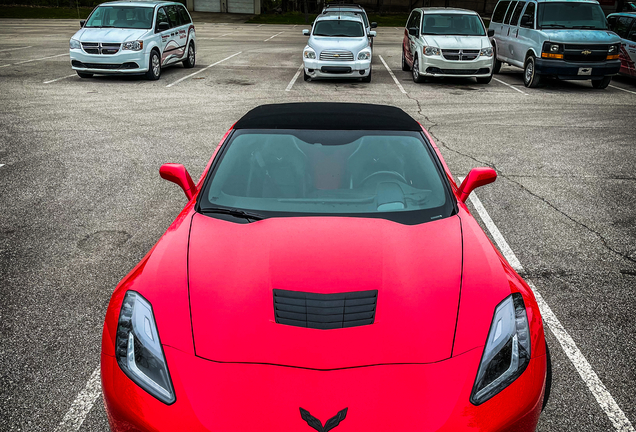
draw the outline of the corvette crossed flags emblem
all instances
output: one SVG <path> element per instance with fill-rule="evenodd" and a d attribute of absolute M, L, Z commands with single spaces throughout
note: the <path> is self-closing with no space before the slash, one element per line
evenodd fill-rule
<path fill-rule="evenodd" d="M 314 429 L 319 432 L 326 432 L 330 431 L 339 425 L 341 421 L 345 419 L 348 409 L 349 408 L 345 408 L 337 413 L 335 416 L 327 420 L 324 426 L 322 425 L 321 421 L 313 416 L 306 410 L 300 407 L 301 418 L 306 421 L 308 425 Z"/>

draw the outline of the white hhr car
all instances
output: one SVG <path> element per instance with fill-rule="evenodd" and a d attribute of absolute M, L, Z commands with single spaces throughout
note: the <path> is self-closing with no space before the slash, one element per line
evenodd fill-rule
<path fill-rule="evenodd" d="M 99 4 L 86 20 L 80 22 L 81 28 L 70 40 L 70 58 L 72 68 L 83 78 L 88 78 L 96 74 L 145 74 L 148 79 L 159 79 L 163 67 L 180 62 L 188 69 L 195 66 L 196 46 L 195 29 L 190 16 L 185 7 L 180 3 L 160 1 L 116 1 Z"/>
<path fill-rule="evenodd" d="M 422 82 L 428 77 L 475 77 L 478 83 L 487 84 L 492 80 L 494 59 L 492 46 L 481 18 L 476 12 L 462 9 L 438 8 L 419 8 L 413 10 L 407 22 L 404 32 L 402 52 L 402 70 L 407 71 L 411 70 L 414 82 Z"/>
<path fill-rule="evenodd" d="M 357 14 L 343 12 L 339 14 L 331 13 L 319 16 L 315 21 L 311 30 L 303 30 L 303 34 L 310 37 L 303 51 L 304 73 L 304 80 L 320 78 L 357 78 L 367 82 L 371 82 L 371 72 L 372 50 L 369 40 L 376 36 L 376 32 L 367 30 L 361 17 Z"/>

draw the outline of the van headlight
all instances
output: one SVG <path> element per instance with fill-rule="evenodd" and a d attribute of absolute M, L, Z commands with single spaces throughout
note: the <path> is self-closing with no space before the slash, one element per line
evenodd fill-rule
<path fill-rule="evenodd" d="M 74 39 L 70 39 L 70 44 L 69 42 L 70 48 L 71 49 L 81 49 L 81 45 L 79 41 Z"/>
<path fill-rule="evenodd" d="M 357 59 L 360 60 L 367 60 L 371 58 L 371 51 L 367 49 L 364 49 L 358 53 Z"/>
<path fill-rule="evenodd" d="M 122 50 L 126 50 L 139 51 L 143 49 L 143 41 L 133 41 L 129 42 L 124 42 L 122 45 Z"/>
<path fill-rule="evenodd" d="M 135 291 L 127 291 L 121 307 L 116 338 L 116 358 L 121 369 L 132 381 L 150 394 L 166 404 L 173 404 L 176 399 L 165 357 L 159 337 L 151 305 L 148 301 Z"/>
<path fill-rule="evenodd" d="M 493 55 L 493 49 L 492 47 L 488 47 L 486 48 L 482 48 L 480 52 L 480 56 L 492 57 Z"/>
<path fill-rule="evenodd" d="M 303 53 L 303 57 L 309 59 L 314 59 L 316 58 L 316 54 L 314 50 L 310 48 L 306 48 Z"/>
<path fill-rule="evenodd" d="M 470 399 L 472 404 L 479 405 L 496 395 L 512 383 L 524 372 L 530 361 L 530 337 L 528 321 L 524 302 L 520 293 L 513 293 L 501 302 L 496 308 Z"/>
<path fill-rule="evenodd" d="M 424 49 L 424 55 L 429 56 L 436 56 L 441 54 L 440 48 L 431 46 L 426 46 Z"/>

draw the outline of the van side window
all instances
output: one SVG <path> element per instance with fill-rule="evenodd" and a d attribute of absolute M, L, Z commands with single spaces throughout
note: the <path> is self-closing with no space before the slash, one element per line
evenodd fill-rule
<path fill-rule="evenodd" d="M 636 20 L 631 20 L 634 22 L 626 38 L 627 39 L 630 41 L 635 42 L 636 42 Z"/>
<path fill-rule="evenodd" d="M 536 7 L 534 2 L 529 2 L 522 16 L 521 22 L 522 21 L 526 20 L 526 24 L 520 23 L 521 27 L 530 28 L 534 28 L 534 23 L 535 19 L 534 19 Z"/>
<path fill-rule="evenodd" d="M 184 6 L 179 5 L 178 7 L 177 5 L 178 12 L 181 19 L 181 24 L 183 25 L 192 23 L 191 19 Z"/>
<path fill-rule="evenodd" d="M 627 33 L 631 24 L 633 19 L 629 17 L 623 16 L 619 16 L 615 21 L 615 23 L 610 22 L 610 29 L 616 33 L 620 37 L 624 39 L 627 38 Z"/>
<path fill-rule="evenodd" d="M 155 28 L 158 29 L 159 24 L 163 22 L 170 24 L 166 13 L 164 8 L 163 7 L 159 9 L 157 13 L 156 26 Z"/>
<path fill-rule="evenodd" d="M 421 14 L 418 12 L 416 12 L 414 18 L 413 27 L 419 29 L 417 30 L 421 30 Z"/>
<path fill-rule="evenodd" d="M 491 22 L 497 23 L 501 23 L 502 22 L 510 2 L 509 0 L 503 0 L 498 3 L 493 13 L 491 20 Z"/>
<path fill-rule="evenodd" d="M 504 19 L 504 24 L 508 24 L 510 23 L 510 19 L 514 9 L 515 9 L 517 2 L 515 1 L 516 2 L 512 2 L 512 3 L 508 9 L 506 15 Z"/>
<path fill-rule="evenodd" d="M 177 11 L 175 6 L 166 6 L 168 17 L 170 21 L 171 25 L 172 28 L 176 27 L 180 25 L 180 22 Z"/>
<path fill-rule="evenodd" d="M 517 26 L 519 22 L 519 18 L 523 9 L 525 5 L 525 2 L 519 1 L 521 2 L 518 2 L 510 22 L 510 25 L 515 26 Z"/>

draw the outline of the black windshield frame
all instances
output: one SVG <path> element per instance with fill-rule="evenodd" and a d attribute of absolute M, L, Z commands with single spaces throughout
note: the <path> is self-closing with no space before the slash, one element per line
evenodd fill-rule
<path fill-rule="evenodd" d="M 415 136 L 421 140 L 434 166 L 442 184 L 445 197 L 444 206 L 427 209 L 404 211 L 391 211 L 367 213 L 321 213 L 270 211 L 225 207 L 229 210 L 243 210 L 253 213 L 257 212 L 262 219 L 277 217 L 349 217 L 383 219 L 406 225 L 416 225 L 450 217 L 458 213 L 458 204 L 445 170 L 442 163 L 427 137 L 423 132 L 400 131 L 390 131 L 391 134 L 398 135 Z M 204 197 L 208 196 L 211 183 L 227 151 L 236 137 L 245 133 L 265 133 L 278 134 L 285 131 L 280 129 L 233 129 L 222 144 L 221 148 L 213 160 L 204 180 L 195 202 L 195 211 L 206 216 L 238 223 L 246 223 L 250 221 L 221 214 L 206 213 L 206 208 L 224 208 L 223 206 L 213 205 Z M 384 133 L 388 131 L 359 131 L 363 132 L 372 132 Z"/>

